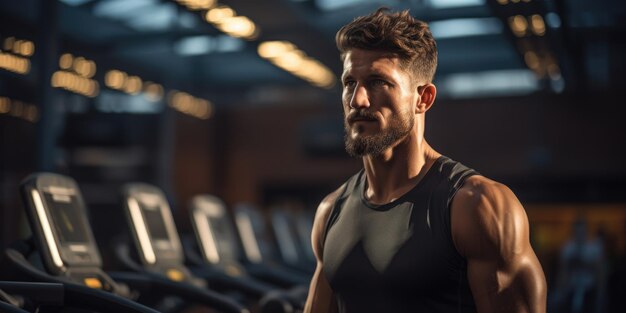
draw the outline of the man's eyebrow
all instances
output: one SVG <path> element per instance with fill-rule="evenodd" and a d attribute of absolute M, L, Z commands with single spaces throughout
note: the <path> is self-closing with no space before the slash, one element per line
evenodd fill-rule
<path fill-rule="evenodd" d="M 394 78 L 391 76 L 382 72 L 371 72 L 373 73 L 369 73 L 366 77 L 369 79 L 374 78 L 381 78 L 387 80 L 394 81 Z M 352 78 L 353 76 L 352 74 L 348 73 L 344 73 L 341 77 L 341 81 L 345 81 L 348 78 Z"/>
<path fill-rule="evenodd" d="M 371 79 L 372 78 L 380 78 L 385 80 L 394 81 L 396 80 L 391 76 L 381 72 L 371 72 L 367 77 Z"/>
<path fill-rule="evenodd" d="M 391 83 L 395 83 L 396 82 L 396 78 L 393 77 L 393 76 L 383 72 L 373 71 L 375 72 L 372 72 L 367 75 L 367 79 L 380 79 L 385 80 Z"/>

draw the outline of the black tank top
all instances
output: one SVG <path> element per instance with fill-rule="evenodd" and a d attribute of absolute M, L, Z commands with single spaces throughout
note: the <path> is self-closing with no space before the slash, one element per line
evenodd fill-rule
<path fill-rule="evenodd" d="M 450 204 L 456 192 L 467 178 L 478 173 L 444 156 L 437 159 L 422 179 L 412 190 L 393 202 L 382 205 L 371 204 L 363 197 L 366 178 L 363 170 L 349 179 L 343 192 L 338 199 L 330 215 L 326 228 L 323 256 L 323 270 L 337 298 L 340 313 L 389 312 L 477 312 L 468 283 L 466 261 L 457 251 L 452 241 L 450 224 Z"/>

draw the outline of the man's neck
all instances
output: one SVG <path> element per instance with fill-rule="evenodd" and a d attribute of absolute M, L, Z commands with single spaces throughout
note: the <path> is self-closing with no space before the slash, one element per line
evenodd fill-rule
<path fill-rule="evenodd" d="M 363 157 L 364 167 L 367 179 L 367 188 L 365 191 L 366 198 L 373 203 L 378 204 L 384 204 L 393 201 L 412 189 L 424 176 L 432 164 L 440 155 L 440 154 L 433 150 L 423 138 L 420 140 L 409 138 L 395 146 L 388 149 L 379 156 L 373 156 L 369 155 Z"/>

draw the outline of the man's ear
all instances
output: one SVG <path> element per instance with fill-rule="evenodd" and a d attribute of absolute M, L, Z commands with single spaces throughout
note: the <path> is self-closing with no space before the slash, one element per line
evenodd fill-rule
<path fill-rule="evenodd" d="M 435 100 L 437 92 L 435 85 L 428 83 L 430 84 L 422 85 L 417 87 L 419 96 L 417 100 L 416 109 L 415 113 L 419 114 L 424 113 L 430 109 Z"/>

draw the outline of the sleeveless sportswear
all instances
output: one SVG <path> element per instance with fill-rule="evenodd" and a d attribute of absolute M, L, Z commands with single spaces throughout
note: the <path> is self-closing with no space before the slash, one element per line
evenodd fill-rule
<path fill-rule="evenodd" d="M 326 225 L 323 253 L 323 271 L 330 284 L 337 299 L 340 313 L 391 312 L 397 313 L 408 312 L 446 313 L 451 312 L 476 312 L 475 306 L 467 280 L 467 262 L 457 251 L 452 240 L 450 224 L 450 204 L 456 192 L 467 178 L 478 173 L 442 155 L 435 162 L 414 188 L 393 202 L 382 205 L 373 205 L 364 198 L 366 176 L 362 170 L 347 181 L 344 189 L 332 210 Z"/>

